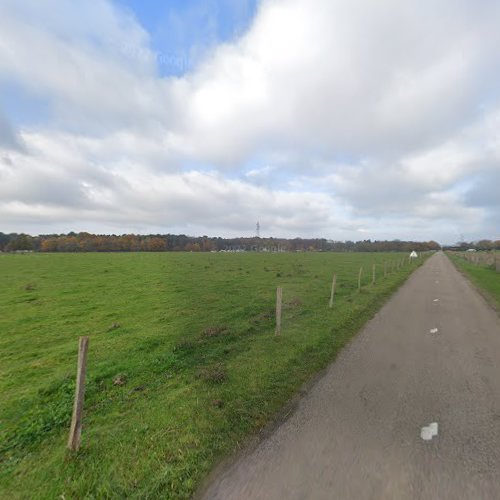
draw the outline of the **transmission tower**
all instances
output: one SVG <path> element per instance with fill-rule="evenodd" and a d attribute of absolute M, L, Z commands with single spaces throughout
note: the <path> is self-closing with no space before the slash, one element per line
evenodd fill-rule
<path fill-rule="evenodd" d="M 259 238 L 260 238 L 260 225 L 259 221 L 257 221 L 256 226 L 256 237 Z"/>

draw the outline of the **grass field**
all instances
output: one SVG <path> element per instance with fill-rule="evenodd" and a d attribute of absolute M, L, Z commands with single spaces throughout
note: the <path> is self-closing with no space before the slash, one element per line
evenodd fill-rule
<path fill-rule="evenodd" d="M 0 498 L 189 498 L 212 467 L 265 425 L 304 382 L 324 366 L 408 276 L 418 263 L 391 270 L 391 263 L 401 260 L 402 254 L 343 254 L 321 253 L 289 254 L 254 254 L 139 253 L 133 254 L 56 254 L 0 255 L 0 390 L 2 397 L 0 412 Z M 90 334 L 83 439 L 79 453 L 71 455 L 65 448 L 72 408 L 78 337 Z M 283 286 L 283 336 L 274 336 L 275 286 Z M 332 273 L 339 275 L 333 310 L 328 308 Z M 364 267 L 362 292 L 357 292 L 358 267 Z M 371 286 L 371 264 L 377 263 L 377 283 Z M 383 276 L 384 261 L 389 263 L 387 277 Z"/>
<path fill-rule="evenodd" d="M 462 258 L 461 253 L 447 252 L 448 255 L 457 267 L 460 270 L 478 287 L 483 291 L 483 293 L 492 305 L 496 307 L 497 311 L 500 311 L 500 272 L 497 272 L 492 265 L 485 266 L 487 265 L 476 264 Z"/>

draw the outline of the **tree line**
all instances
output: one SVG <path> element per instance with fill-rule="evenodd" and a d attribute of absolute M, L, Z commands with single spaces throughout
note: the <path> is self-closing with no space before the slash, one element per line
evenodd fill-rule
<path fill-rule="evenodd" d="M 311 239 L 296 238 L 292 239 L 248 237 L 232 238 L 211 237 L 205 236 L 198 237 L 168 234 L 142 235 L 133 234 L 113 235 L 92 234 L 86 232 L 62 234 L 53 234 L 33 236 L 26 234 L 19 234 L 15 233 L 7 234 L 0 232 L 0 251 L 6 252 L 19 251 L 54 252 L 141 252 L 187 251 L 198 252 L 223 251 L 331 251 L 338 252 L 417 251 L 439 250 L 441 245 L 434 241 L 419 242 L 394 240 L 390 241 L 374 241 L 368 240 L 356 241 L 336 241 L 319 238 Z"/>
<path fill-rule="evenodd" d="M 469 242 L 463 241 L 459 242 L 454 245 L 443 246 L 443 249 L 446 250 L 465 251 L 469 249 L 472 249 L 480 251 L 500 250 L 500 240 L 495 240 L 483 239 L 475 242 Z"/>

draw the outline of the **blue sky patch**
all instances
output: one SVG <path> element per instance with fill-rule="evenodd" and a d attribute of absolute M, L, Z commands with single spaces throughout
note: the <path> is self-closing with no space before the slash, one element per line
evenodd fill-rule
<path fill-rule="evenodd" d="M 163 2 L 152 0 L 115 0 L 116 4 L 132 11 L 138 21 L 148 32 L 151 38 L 152 49 L 156 54 L 159 72 L 163 76 L 180 76 L 192 70 L 206 53 L 220 43 L 232 41 L 242 35 L 248 28 L 256 13 L 258 0 L 205 0 L 201 2 L 197 0 L 174 0 Z"/>

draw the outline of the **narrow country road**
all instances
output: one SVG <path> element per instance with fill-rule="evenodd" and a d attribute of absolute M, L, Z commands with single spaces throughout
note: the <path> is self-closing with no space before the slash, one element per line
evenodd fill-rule
<path fill-rule="evenodd" d="M 497 315 L 454 267 L 443 253 L 437 253 L 415 272 L 405 284 L 340 355 L 323 377 L 301 401 L 295 413 L 269 437 L 215 480 L 203 494 L 206 499 L 460 499 L 500 499 L 500 321 Z"/>

